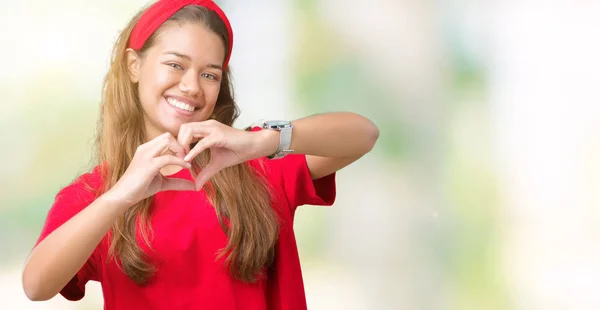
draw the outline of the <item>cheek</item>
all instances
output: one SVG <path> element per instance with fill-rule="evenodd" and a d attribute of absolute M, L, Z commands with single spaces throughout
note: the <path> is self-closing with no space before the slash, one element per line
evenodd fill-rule
<path fill-rule="evenodd" d="M 149 67 L 145 70 L 141 71 L 141 75 L 140 79 L 139 88 L 142 93 L 140 93 L 140 98 L 146 98 L 155 97 L 160 94 L 173 85 L 175 78 L 171 72 L 170 74 L 167 70 L 163 70 L 159 67 Z"/>
<path fill-rule="evenodd" d="M 205 92 L 204 94 L 207 105 L 215 106 L 220 90 L 220 85 L 210 85 L 210 87 L 205 87 Z"/>
<path fill-rule="evenodd" d="M 220 89 L 220 88 L 217 84 L 216 88 L 214 85 L 206 85 L 206 84 L 202 86 L 203 98 L 205 104 L 203 109 L 202 109 L 201 113 L 197 114 L 197 119 L 194 121 L 205 121 L 211 117 L 215 109 L 216 103 Z"/>

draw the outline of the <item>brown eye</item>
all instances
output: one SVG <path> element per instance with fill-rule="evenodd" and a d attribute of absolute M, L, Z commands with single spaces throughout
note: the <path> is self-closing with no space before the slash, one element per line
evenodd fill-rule
<path fill-rule="evenodd" d="M 168 63 L 167 65 L 175 69 L 179 70 L 183 70 L 183 67 L 181 65 L 174 63 Z"/>
<path fill-rule="evenodd" d="M 202 74 L 203 77 L 213 80 L 218 80 L 218 77 L 212 74 L 206 73 Z"/>

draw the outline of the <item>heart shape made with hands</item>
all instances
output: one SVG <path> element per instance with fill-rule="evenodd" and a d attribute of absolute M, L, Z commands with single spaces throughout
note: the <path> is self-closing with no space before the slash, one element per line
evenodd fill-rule
<path fill-rule="evenodd" d="M 190 171 L 195 180 L 196 190 L 200 190 L 208 180 L 221 170 L 226 168 L 260 156 L 262 148 L 255 138 L 256 136 L 248 131 L 237 129 L 226 125 L 214 120 L 183 124 L 180 128 L 177 138 L 178 143 L 185 148 L 185 160 L 193 165 Z M 201 169 L 194 163 L 194 159 L 206 150 L 210 150 L 210 158 L 208 164 Z"/>
<path fill-rule="evenodd" d="M 195 190 L 200 191 L 203 187 L 205 183 L 215 174 L 223 168 L 217 169 L 213 163 L 212 168 L 207 165 L 203 170 L 194 159 L 195 157 L 189 160 L 185 160 L 191 164 L 191 168 L 187 169 L 189 170 L 195 185 Z M 174 152 L 168 147 L 162 155 L 170 154 L 179 157 L 184 157 L 189 154 L 189 150 L 194 149 L 198 142 L 198 141 L 190 143 L 188 147 L 183 146 L 184 149 L 186 149 L 184 156 L 179 155 Z M 211 158 L 214 156 L 211 151 Z M 207 171 L 207 167 L 209 168 Z"/>
<path fill-rule="evenodd" d="M 191 164 L 191 168 L 188 168 L 194 182 L 196 191 L 200 191 L 212 176 L 225 167 L 218 168 L 215 164 L 205 166 L 203 170 L 195 160 L 198 155 L 185 160 Z M 202 139 L 194 139 L 197 140 L 189 144 L 182 144 L 182 146 L 185 150 L 184 156 L 179 155 L 169 149 L 165 154 L 169 153 L 175 156 L 188 158 L 186 157 L 191 151 L 195 149 L 198 143 Z M 211 149 L 210 162 L 214 155 Z"/>

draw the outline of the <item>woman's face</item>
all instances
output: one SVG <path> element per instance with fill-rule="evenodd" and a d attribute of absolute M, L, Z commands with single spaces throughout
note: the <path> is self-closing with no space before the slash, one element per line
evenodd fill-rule
<path fill-rule="evenodd" d="M 185 123 L 203 121 L 209 119 L 214 109 L 220 88 L 220 83 L 223 75 L 222 66 L 225 55 L 223 43 L 219 36 L 201 24 L 195 23 L 188 23 L 180 24 L 171 22 L 163 24 L 153 45 L 140 57 L 134 50 L 128 50 L 128 66 L 132 82 L 137 83 L 141 104 L 143 108 L 147 139 L 149 140 L 165 132 L 169 132 L 177 137 L 180 126 Z"/>

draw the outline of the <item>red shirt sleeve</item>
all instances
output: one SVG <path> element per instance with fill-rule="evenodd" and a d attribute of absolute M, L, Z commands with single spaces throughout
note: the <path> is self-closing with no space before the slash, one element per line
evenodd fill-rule
<path fill-rule="evenodd" d="M 306 155 L 300 154 L 291 154 L 281 159 L 265 160 L 265 164 L 268 168 L 269 176 L 273 183 L 282 187 L 288 203 L 293 212 L 299 206 L 307 204 L 311 205 L 330 206 L 334 203 L 336 195 L 335 173 L 316 180 L 312 179 L 306 160 Z"/>
<path fill-rule="evenodd" d="M 55 200 L 47 215 L 46 220 L 41 233 L 36 243 L 36 246 L 56 229 L 74 216 L 95 200 L 95 193 L 85 185 L 94 186 L 98 186 L 99 175 L 88 173 L 83 175 L 71 184 L 59 191 L 55 198 Z M 90 280 L 94 280 L 99 281 L 98 276 L 97 267 L 100 262 L 96 249 L 88 260 L 73 278 L 60 292 L 66 299 L 74 301 L 82 299 L 85 294 L 85 284 Z"/>

